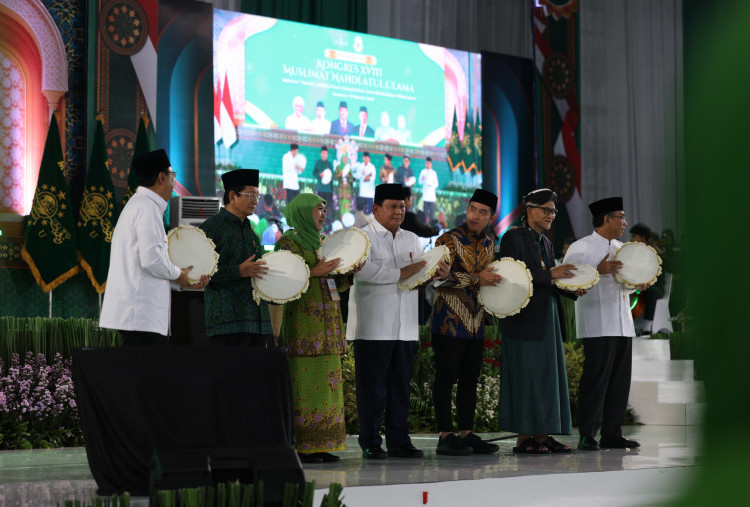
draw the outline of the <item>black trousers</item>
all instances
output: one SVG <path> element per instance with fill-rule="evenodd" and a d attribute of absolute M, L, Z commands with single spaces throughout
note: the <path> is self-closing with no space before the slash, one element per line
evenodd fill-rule
<path fill-rule="evenodd" d="M 431 202 L 423 201 L 423 209 L 425 217 L 426 223 L 429 225 L 435 225 L 435 211 L 436 209 L 435 202 Z"/>
<path fill-rule="evenodd" d="M 435 373 L 433 388 L 433 397 L 437 428 L 438 432 L 454 432 L 451 403 L 453 385 L 458 383 L 456 398 L 457 421 L 459 430 L 473 430 L 473 426 L 477 400 L 477 385 L 480 372 L 484 348 L 484 340 L 470 340 L 449 336 L 432 334 L 432 345 L 434 353 Z"/>
<path fill-rule="evenodd" d="M 410 443 L 408 422 L 410 403 L 410 382 L 417 345 L 417 341 L 381 340 L 354 340 L 354 349 L 357 407 L 360 426 L 359 445 L 364 449 L 381 445 L 380 428 L 385 413 L 385 424 L 386 446 L 390 448 L 399 447 Z"/>
<path fill-rule="evenodd" d="M 285 189 L 286 195 L 286 203 L 288 204 L 301 192 L 297 189 Z"/>
<path fill-rule="evenodd" d="M 167 346 L 169 343 L 167 337 L 155 332 L 118 330 L 123 340 L 123 346 Z"/>
<path fill-rule="evenodd" d="M 663 287 L 655 285 L 653 285 L 645 291 L 641 293 L 641 297 L 643 297 L 645 302 L 644 313 L 644 319 L 653 321 L 654 318 L 656 305 L 657 301 L 663 297 L 665 292 Z"/>
<path fill-rule="evenodd" d="M 627 408 L 631 378 L 632 356 L 632 337 L 597 337 L 582 339 L 584 348 L 584 366 L 579 388 L 578 411 L 579 432 L 581 436 L 594 437 L 601 426 L 602 438 L 615 438 L 622 435 L 621 429 Z"/>
<path fill-rule="evenodd" d="M 272 348 L 274 343 L 273 334 L 236 333 L 217 335 L 210 338 L 212 345 L 219 346 L 245 346 L 267 348 Z"/>

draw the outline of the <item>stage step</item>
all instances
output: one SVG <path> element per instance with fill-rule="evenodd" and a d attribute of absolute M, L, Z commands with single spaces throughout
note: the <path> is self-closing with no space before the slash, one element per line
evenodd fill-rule
<path fill-rule="evenodd" d="M 703 383 L 694 381 L 694 362 L 690 360 L 670 360 L 669 339 L 634 338 L 631 386 L 629 403 L 637 415 L 639 422 L 644 424 L 665 425 L 693 425 L 700 424 L 705 406 L 705 396 Z"/>
<path fill-rule="evenodd" d="M 705 401 L 705 395 L 703 382 L 697 381 L 662 381 L 658 383 L 658 399 L 659 403 L 701 403 Z"/>
<path fill-rule="evenodd" d="M 632 365 L 632 381 L 694 381 L 694 364 L 692 360 L 672 360 L 650 359 L 634 359 Z"/>
<path fill-rule="evenodd" d="M 642 359 L 659 360 L 670 360 L 671 356 L 669 340 L 665 339 L 656 339 L 635 337 L 632 341 L 632 356 L 634 361 Z"/>

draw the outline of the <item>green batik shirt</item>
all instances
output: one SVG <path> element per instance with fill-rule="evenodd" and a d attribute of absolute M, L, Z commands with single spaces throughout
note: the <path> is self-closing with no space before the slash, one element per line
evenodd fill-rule
<path fill-rule="evenodd" d="M 262 300 L 259 306 L 252 298 L 253 289 L 250 277 L 240 277 L 239 265 L 253 255 L 257 261 L 263 253 L 260 241 L 248 219 L 241 220 L 236 216 L 222 207 L 218 214 L 206 220 L 200 227 L 215 244 L 216 251 L 219 255 L 218 268 L 204 292 L 206 331 L 208 337 L 219 335 L 239 333 L 266 334 L 272 333 L 268 304 Z"/>

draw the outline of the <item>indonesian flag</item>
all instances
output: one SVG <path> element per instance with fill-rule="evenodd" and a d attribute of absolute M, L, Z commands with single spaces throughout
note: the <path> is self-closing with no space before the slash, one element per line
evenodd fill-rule
<path fill-rule="evenodd" d="M 220 119 L 221 111 L 221 86 L 217 82 L 217 86 L 214 90 L 213 97 L 214 95 L 213 108 L 214 130 L 214 141 L 217 145 L 222 139 L 222 135 Z"/>
<path fill-rule="evenodd" d="M 227 75 L 225 73 L 225 78 L 222 93 L 222 99 L 220 107 L 220 116 L 219 120 L 221 132 L 224 144 L 228 148 L 237 142 L 237 134 L 233 119 L 234 116 Z"/>

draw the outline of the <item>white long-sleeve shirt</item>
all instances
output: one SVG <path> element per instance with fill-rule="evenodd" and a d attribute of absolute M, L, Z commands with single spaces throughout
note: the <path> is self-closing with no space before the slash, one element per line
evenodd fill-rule
<path fill-rule="evenodd" d="M 425 169 L 420 172 L 419 182 L 422 186 L 423 192 L 423 201 L 430 202 L 436 202 L 436 189 L 438 188 L 439 182 L 437 174 L 434 169 Z"/>
<path fill-rule="evenodd" d="M 107 283 L 99 324 L 101 327 L 122 330 L 155 332 L 166 336 L 169 330 L 170 314 L 170 281 L 179 278 L 181 270 L 169 260 L 167 237 L 164 230 L 163 215 L 168 203 L 160 196 L 146 187 L 138 187 L 137 191 L 127 203 L 119 217 L 113 234 Z"/>
<path fill-rule="evenodd" d="M 360 163 L 358 167 L 357 176 L 359 180 L 359 196 L 365 198 L 374 198 L 375 193 L 376 169 L 374 165 L 371 162 L 366 164 Z M 369 175 L 370 177 L 369 181 L 365 181 L 365 178 Z"/>
<path fill-rule="evenodd" d="M 620 336 L 631 337 L 636 336 L 630 307 L 629 294 L 634 291 L 628 289 L 611 274 L 600 275 L 599 282 L 593 288 L 589 289 L 587 294 L 578 298 L 575 303 L 576 315 L 576 326 L 578 338 L 584 338 L 608 336 Z M 562 263 L 577 262 L 588 264 L 595 268 L 608 252 L 609 260 L 613 260 L 614 254 L 623 243 L 617 240 L 608 240 L 596 232 L 575 242 L 570 245 Z"/>
<path fill-rule="evenodd" d="M 370 254 L 362 270 L 355 274 L 354 298 L 355 304 L 350 306 L 350 320 L 347 327 L 354 325 L 356 330 L 354 334 L 354 339 L 371 340 L 391 340 L 414 341 L 418 340 L 418 294 L 416 290 L 402 291 L 398 286 L 401 269 L 423 254 L 423 249 L 418 237 L 413 233 L 399 228 L 395 236 L 374 219 L 373 222 L 360 229 L 367 234 L 371 243 Z M 356 323 L 352 322 L 352 315 L 356 315 Z"/>
<path fill-rule="evenodd" d="M 299 190 L 299 174 L 304 171 L 306 164 L 306 158 L 299 151 L 296 156 L 293 156 L 291 152 L 287 152 L 282 158 L 283 189 Z"/>

